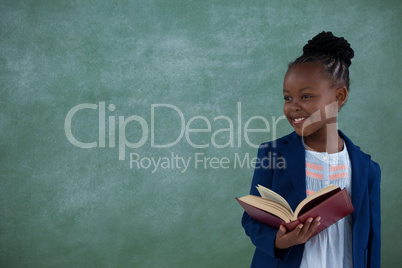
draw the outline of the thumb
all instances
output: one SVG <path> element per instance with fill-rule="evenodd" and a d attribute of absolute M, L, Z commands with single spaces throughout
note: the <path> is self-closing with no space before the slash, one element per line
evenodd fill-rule
<path fill-rule="evenodd" d="M 277 233 L 277 237 L 283 236 L 286 232 L 286 230 L 285 226 L 284 226 L 281 224 Z"/>

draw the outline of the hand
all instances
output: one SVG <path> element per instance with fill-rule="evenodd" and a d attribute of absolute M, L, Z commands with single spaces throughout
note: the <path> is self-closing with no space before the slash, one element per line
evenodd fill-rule
<path fill-rule="evenodd" d="M 281 225 L 277 233 L 275 241 L 275 248 L 280 249 L 285 249 L 295 245 L 302 244 L 308 241 L 314 233 L 320 224 L 319 220 L 322 218 L 318 216 L 314 219 L 311 217 L 306 220 L 304 224 L 300 224 L 292 231 L 287 232 L 285 226 Z"/>

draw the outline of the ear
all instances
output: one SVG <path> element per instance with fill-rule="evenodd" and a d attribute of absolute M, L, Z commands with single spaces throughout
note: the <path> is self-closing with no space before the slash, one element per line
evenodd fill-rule
<path fill-rule="evenodd" d="M 346 102 L 348 94 L 348 91 L 346 87 L 344 86 L 340 87 L 336 90 L 336 99 L 338 103 L 338 107 L 341 108 L 342 105 Z"/>

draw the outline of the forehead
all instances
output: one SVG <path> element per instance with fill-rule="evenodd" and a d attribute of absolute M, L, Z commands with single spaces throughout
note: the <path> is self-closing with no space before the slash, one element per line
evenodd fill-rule
<path fill-rule="evenodd" d="M 322 66 L 316 63 L 299 63 L 299 64 L 292 66 L 288 71 L 285 76 L 284 81 L 284 89 L 288 90 L 294 88 L 303 88 L 308 87 L 317 88 L 329 86 L 330 82 L 322 73 Z"/>

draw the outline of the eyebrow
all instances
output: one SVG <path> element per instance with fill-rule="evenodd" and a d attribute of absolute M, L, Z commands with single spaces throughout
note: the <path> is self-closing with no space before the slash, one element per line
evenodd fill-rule
<path fill-rule="evenodd" d="M 308 86 L 298 89 L 300 91 L 304 91 L 310 89 L 314 89 L 310 86 Z M 290 92 L 288 90 L 284 88 L 283 91 L 284 92 Z"/>

